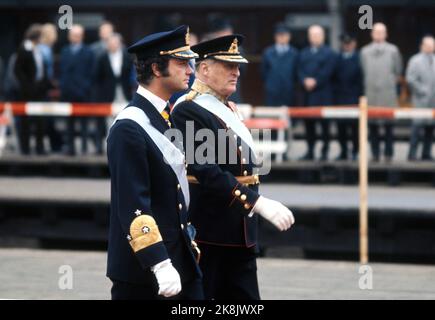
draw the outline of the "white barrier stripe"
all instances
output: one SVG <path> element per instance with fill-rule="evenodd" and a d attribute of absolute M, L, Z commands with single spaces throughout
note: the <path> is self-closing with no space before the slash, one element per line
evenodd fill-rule
<path fill-rule="evenodd" d="M 47 102 L 29 102 L 25 104 L 25 115 L 40 115 L 63 116 L 70 116 L 72 113 L 72 103 L 51 102 L 47 103 Z"/>
<path fill-rule="evenodd" d="M 321 111 L 322 118 L 340 118 L 347 119 L 358 118 L 359 116 L 359 109 L 355 108 L 322 108 Z"/>
<path fill-rule="evenodd" d="M 434 115 L 433 110 L 429 109 L 410 109 L 406 110 L 395 110 L 394 118 L 397 119 L 433 119 Z"/>
<path fill-rule="evenodd" d="M 288 107 L 266 107 L 260 106 L 262 107 L 255 107 L 253 110 L 253 114 L 254 112 L 255 116 L 287 116 L 288 112 Z"/>
<path fill-rule="evenodd" d="M 64 116 L 72 116 L 75 107 L 83 108 L 87 103 L 73 105 L 72 103 L 60 102 L 26 102 L 24 111 L 26 115 Z M 386 113 L 382 112 L 385 116 L 379 116 L 376 118 L 387 118 L 391 119 L 391 114 L 393 119 L 435 119 L 435 109 L 420 109 L 412 108 L 402 109 L 392 109 L 387 112 L 390 116 L 389 118 Z M 354 107 L 318 107 L 313 109 L 320 113 L 321 118 L 350 119 L 357 119 L 359 116 L 359 109 Z M 255 116 L 272 117 L 288 115 L 288 108 L 277 107 L 254 107 L 244 104 L 241 109 L 252 116 L 252 112 Z M 125 103 L 112 103 L 108 116 L 116 116 L 126 105 Z M 5 102 L 4 107 L 8 105 L 14 108 L 14 103 Z M 314 111 L 310 109 L 305 110 L 310 114 Z M 372 108 L 368 111 L 378 111 L 377 108 Z M 294 107 L 291 109 L 303 109 Z M 380 109 L 379 111 L 384 111 Z"/>
<path fill-rule="evenodd" d="M 124 103 L 112 103 L 111 106 L 111 116 L 117 116 L 120 111 L 124 109 L 124 107 L 128 104 Z"/>

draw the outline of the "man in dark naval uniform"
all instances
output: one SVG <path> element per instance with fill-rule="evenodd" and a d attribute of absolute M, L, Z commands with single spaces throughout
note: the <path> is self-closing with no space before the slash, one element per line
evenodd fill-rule
<path fill-rule="evenodd" d="M 169 107 L 167 101 L 174 92 L 187 89 L 189 77 L 193 71 L 187 62 L 198 55 L 190 50 L 188 28 L 183 26 L 171 31 L 158 33 L 147 36 L 127 49 L 135 55 L 139 87 L 129 105 L 120 112 L 111 128 L 108 139 L 108 158 L 111 177 L 111 206 L 107 274 L 113 283 L 111 299 L 159 299 L 165 297 L 171 297 L 183 299 L 203 299 L 201 275 L 192 246 L 192 236 L 187 213 L 190 199 L 186 174 L 184 155 L 163 133 L 170 128 Z"/>
<path fill-rule="evenodd" d="M 355 37 L 349 34 L 341 35 L 342 49 L 337 59 L 336 69 L 334 73 L 334 92 L 335 104 L 340 105 L 355 105 L 359 103 L 359 98 L 363 93 L 363 75 L 361 66 L 359 53 L 357 49 L 357 42 Z M 349 158 L 348 149 L 348 136 L 352 144 L 352 159 L 356 161 L 359 147 L 358 126 L 358 119 L 341 119 L 337 121 L 338 137 L 341 149 L 340 153 L 337 160 L 346 160 Z"/>
<path fill-rule="evenodd" d="M 200 56 L 196 62 L 196 79 L 189 93 L 179 98 L 172 112 L 172 119 L 183 134 L 188 164 L 188 177 L 192 199 L 192 204 L 189 211 L 198 232 L 196 239 L 201 250 L 200 266 L 203 273 L 204 293 L 206 299 L 260 299 L 256 272 L 257 214 L 261 215 L 282 231 L 287 230 L 294 222 L 293 213 L 280 203 L 260 196 L 258 192 L 258 166 L 253 165 L 256 161 L 252 136 L 239 117 L 234 103 L 226 101 L 236 89 L 240 63 L 247 63 L 246 59 L 240 55 L 238 48 L 244 38 L 240 35 L 230 35 L 201 43 L 191 48 Z M 205 141 L 197 141 L 202 132 L 206 137 Z M 189 133 L 192 125 L 195 139 Z M 205 155 L 206 159 L 201 159 L 201 155 Z M 189 157 L 195 155 L 194 160 Z"/>

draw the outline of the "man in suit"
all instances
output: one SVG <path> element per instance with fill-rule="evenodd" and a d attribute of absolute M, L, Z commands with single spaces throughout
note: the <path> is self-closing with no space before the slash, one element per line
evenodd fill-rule
<path fill-rule="evenodd" d="M 201 276 L 192 247 L 194 230 L 188 219 L 187 212 L 190 200 L 183 153 L 164 135 L 171 126 L 168 100 L 173 93 L 187 89 L 189 77 L 193 70 L 189 67 L 188 60 L 197 56 L 190 50 L 187 26 L 182 26 L 174 30 L 152 34 L 129 47 L 128 52 L 135 54 L 135 62 L 139 86 L 130 103 L 117 117 L 109 132 L 108 141 L 108 158 L 111 177 L 111 204 L 107 275 L 113 283 L 112 290 L 112 299 L 158 299 L 162 298 L 203 299 Z"/>
<path fill-rule="evenodd" d="M 81 25 L 73 25 L 68 34 L 70 44 L 62 49 L 60 60 L 60 83 L 61 97 L 62 101 L 71 102 L 89 102 L 91 98 L 90 96 L 92 84 L 94 63 L 94 56 L 92 52 L 87 46 L 83 44 L 84 30 Z M 87 152 L 87 141 L 89 137 L 88 117 L 69 117 L 67 133 L 68 139 L 68 153 L 75 156 L 75 145 L 74 141 L 75 135 L 75 127 L 76 121 L 80 123 L 80 128 L 82 144 L 82 154 Z"/>
<path fill-rule="evenodd" d="M 122 38 L 120 34 L 114 32 L 107 40 L 107 52 L 103 54 L 98 60 L 96 65 L 95 78 L 97 93 L 97 102 L 113 102 L 122 103 L 131 100 L 132 92 L 131 74 L 133 65 L 131 59 L 122 47 Z M 102 154 L 103 150 L 103 138 L 106 133 L 106 121 L 105 117 L 96 117 L 96 144 L 97 154 Z"/>
<path fill-rule="evenodd" d="M 43 56 L 38 46 L 41 34 L 41 25 L 33 25 L 27 30 L 24 42 L 17 52 L 16 59 L 14 66 L 14 71 L 18 84 L 18 100 L 23 101 L 44 101 L 47 97 L 47 92 L 50 87 L 50 83 L 47 76 L 47 69 L 44 63 Z M 29 116 L 27 115 L 18 117 L 19 123 L 19 141 L 22 154 L 30 154 L 30 141 L 31 131 L 34 126 L 36 138 L 36 154 L 45 154 L 43 140 L 45 128 L 45 120 L 43 116 Z"/>
<path fill-rule="evenodd" d="M 50 23 L 46 23 L 42 25 L 41 32 L 41 40 L 38 46 L 39 51 L 40 50 L 43 57 L 44 63 L 47 67 L 47 77 L 54 88 L 57 86 L 57 80 L 55 79 L 54 66 L 55 64 L 53 50 L 58 38 L 57 28 L 54 24 Z M 56 124 L 58 121 L 57 117 L 47 116 L 45 120 L 46 120 L 46 132 L 48 136 L 50 142 L 51 152 L 60 152 L 63 144 L 61 132 L 57 131 Z M 53 94 L 46 98 L 51 101 L 54 97 Z"/>
<path fill-rule="evenodd" d="M 283 24 L 278 24 L 275 29 L 275 44 L 265 49 L 263 56 L 262 67 L 262 73 L 265 90 L 265 102 L 267 106 L 290 106 L 293 104 L 294 90 L 294 85 L 296 78 L 296 74 L 297 58 L 298 54 L 297 49 L 290 45 L 291 34 L 287 27 Z"/>
<path fill-rule="evenodd" d="M 244 39 L 241 35 L 229 35 L 200 43 L 192 48 L 199 56 L 196 62 L 196 78 L 189 93 L 179 98 L 172 112 L 172 118 L 183 135 L 188 164 L 188 176 L 192 198 L 190 213 L 198 231 L 197 241 L 201 251 L 200 266 L 204 276 L 204 291 L 206 299 L 260 299 L 256 270 L 257 230 L 257 218 L 258 214 L 270 221 L 282 231 L 286 230 L 295 222 L 292 213 L 280 203 L 261 196 L 258 192 L 259 179 L 257 174 L 256 158 L 251 134 L 238 116 L 235 104 L 228 102 L 228 98 L 236 89 L 239 73 L 239 64 L 248 62 L 237 49 Z M 203 140 L 198 138 L 202 134 Z"/>
<path fill-rule="evenodd" d="M 341 37 L 342 45 L 342 50 L 338 57 L 336 68 L 334 75 L 334 90 L 335 104 L 340 105 L 355 105 L 359 103 L 359 98 L 362 94 L 363 89 L 362 84 L 362 73 L 359 54 L 357 50 L 357 43 L 355 38 L 350 35 L 344 35 Z M 352 158 L 354 161 L 357 157 L 359 144 L 358 120 L 349 119 L 337 120 L 338 137 L 341 149 L 337 160 L 346 160 L 349 158 L 348 147 L 348 140 L 352 141 Z"/>
<path fill-rule="evenodd" d="M 406 79 L 412 91 L 412 101 L 415 108 L 435 108 L 435 57 L 434 53 L 435 47 L 435 40 L 433 36 L 425 36 L 422 40 L 419 53 L 410 58 L 406 72 Z M 414 120 L 411 131 L 410 144 L 408 159 L 412 161 L 417 159 L 417 148 L 420 141 L 420 131 L 424 130 L 424 137 L 422 155 L 421 160 L 432 160 L 431 152 L 434 128 L 434 124 L 432 120 L 427 121 L 419 120 Z"/>
<path fill-rule="evenodd" d="M 311 25 L 308 30 L 308 38 L 310 46 L 303 49 L 300 55 L 298 73 L 299 81 L 303 87 L 304 95 L 304 102 L 306 106 L 325 106 L 333 104 L 332 83 L 332 78 L 336 62 L 336 55 L 330 47 L 324 44 L 325 40 L 324 29 L 318 25 Z M 321 154 L 321 160 L 327 160 L 329 151 L 330 135 L 330 124 L 328 120 L 324 119 L 319 120 L 307 119 L 305 121 L 306 137 L 308 146 L 308 150 L 306 154 L 303 158 L 305 160 L 314 160 L 314 151 L 316 139 L 316 124 L 321 124 L 323 144 Z"/>
<path fill-rule="evenodd" d="M 90 48 L 92 52 L 93 52 L 96 59 L 99 59 L 107 50 L 107 41 L 109 38 L 115 31 L 114 25 L 109 21 L 103 21 L 98 28 L 99 40 L 91 44 L 90 43 Z"/>
<path fill-rule="evenodd" d="M 364 88 L 369 106 L 398 107 L 398 101 L 397 86 L 403 68 L 401 55 L 396 45 L 386 42 L 387 36 L 387 27 L 382 23 L 375 23 L 371 32 L 372 42 L 361 49 L 361 61 L 364 77 Z M 384 155 L 386 161 L 391 161 L 394 153 L 393 122 L 386 120 L 373 120 L 369 122 L 369 130 L 373 161 L 379 161 L 381 153 L 380 146 L 381 139 L 379 130 L 383 127 L 385 131 L 384 139 L 385 143 Z"/>

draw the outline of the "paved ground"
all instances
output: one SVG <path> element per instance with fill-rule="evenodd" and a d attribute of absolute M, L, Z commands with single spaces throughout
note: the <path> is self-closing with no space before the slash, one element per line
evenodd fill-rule
<path fill-rule="evenodd" d="M 435 299 L 435 266 L 392 264 L 371 264 L 373 278 L 373 288 L 369 290 L 359 290 L 359 280 L 362 275 L 358 273 L 359 264 L 350 262 L 319 261 L 263 258 L 258 260 L 258 270 L 262 299 Z M 0 298 L 11 299 L 109 299 L 110 283 L 105 277 L 106 252 L 56 251 L 30 249 L 10 249 L 0 249 Z M 59 268 L 64 265 L 71 266 L 73 274 L 73 290 L 59 290 L 59 278 L 64 279 L 65 274 L 59 272 Z"/>
<path fill-rule="evenodd" d="M 53 178 L 15 178 L 0 177 L 0 200 L 17 201 L 39 201 L 76 202 L 85 203 L 90 202 L 108 204 L 110 199 L 110 181 L 106 179 Z M 359 195 L 357 186 L 321 185 L 275 184 L 260 184 L 260 193 L 282 202 L 290 207 L 320 208 L 349 208 L 354 209 L 358 207 Z M 426 211 L 431 215 L 435 210 L 435 199 L 432 189 L 427 187 L 405 187 L 393 188 L 386 186 L 369 186 L 369 208 Z"/>

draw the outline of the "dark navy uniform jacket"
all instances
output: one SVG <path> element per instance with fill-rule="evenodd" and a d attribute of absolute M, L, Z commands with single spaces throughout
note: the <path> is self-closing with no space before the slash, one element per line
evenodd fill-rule
<path fill-rule="evenodd" d="M 305 91 L 305 105 L 310 106 L 314 106 L 329 105 L 333 104 L 333 90 L 332 77 L 335 70 L 336 58 L 334 51 L 327 46 L 320 46 L 315 53 L 311 47 L 304 48 L 300 53 L 298 65 L 298 77 L 301 84 L 303 87 L 304 79 L 308 77 L 315 78 L 317 82 L 315 89 L 309 92 Z"/>
<path fill-rule="evenodd" d="M 195 158 L 195 164 L 190 164 L 188 153 L 186 156 L 189 162 L 188 169 L 188 174 L 196 177 L 200 184 L 189 184 L 190 188 L 191 202 L 189 211 L 193 223 L 197 230 L 197 242 L 215 245 L 241 247 L 255 247 L 257 240 L 257 214 L 248 217 L 258 198 L 258 185 L 251 185 L 247 186 L 238 182 L 235 177 L 238 176 L 253 175 L 256 169 L 251 157 L 245 158 L 239 148 L 249 148 L 233 131 L 228 129 L 224 122 L 214 114 L 204 109 L 192 100 L 182 102 L 176 105 L 171 114 L 172 118 L 176 125 L 183 133 L 186 152 L 189 152 L 186 146 L 187 141 L 186 136 L 186 121 L 193 121 L 195 135 L 199 130 L 207 128 L 214 132 L 214 151 L 215 159 L 214 163 L 199 164 Z M 227 160 L 219 164 L 218 129 L 224 129 L 229 135 L 226 139 L 227 148 Z M 234 164 L 228 163 L 230 149 L 236 151 L 236 160 Z M 195 142 L 195 151 L 206 141 Z"/>
<path fill-rule="evenodd" d="M 92 51 L 84 44 L 78 51 L 74 53 L 71 48 L 71 46 L 66 46 L 62 49 L 60 57 L 60 74 L 59 83 L 61 92 L 62 100 L 67 101 L 72 101 L 76 102 L 89 101 L 92 87 L 92 80 L 94 75 L 93 73 L 95 60 Z"/>
<path fill-rule="evenodd" d="M 262 65 L 262 74 L 264 82 L 265 92 L 265 103 L 269 106 L 283 106 L 281 105 L 289 106 L 293 104 L 294 89 L 294 85 L 297 78 L 296 76 L 298 53 L 294 47 L 289 46 L 289 50 L 281 55 L 277 51 L 275 46 L 270 46 L 264 51 Z"/>
<path fill-rule="evenodd" d="M 360 63 L 360 57 L 358 52 L 354 52 L 352 55 L 346 58 L 343 53 L 338 56 L 334 77 L 335 104 L 357 104 L 361 95 L 363 94 L 363 75 Z"/>
<path fill-rule="evenodd" d="M 149 268 L 169 257 L 180 275 L 182 283 L 189 281 L 200 276 L 200 272 L 191 249 L 191 241 L 187 232 L 188 217 L 182 191 L 178 183 L 178 179 L 170 166 L 165 163 L 162 153 L 141 126 L 130 119 L 119 120 L 112 126 L 108 139 L 108 156 L 111 179 L 111 204 L 107 275 L 110 279 L 140 284 L 149 284 L 156 280 Z M 135 252 L 129 242 L 129 229 L 136 216 L 137 209 L 141 211 L 143 215 L 150 215 L 155 219 L 163 241 L 157 242 L 147 246 Z M 169 128 L 162 116 L 152 104 L 137 92 L 133 97 L 131 104 L 143 110 L 149 118 L 152 125 L 162 133 Z"/>

